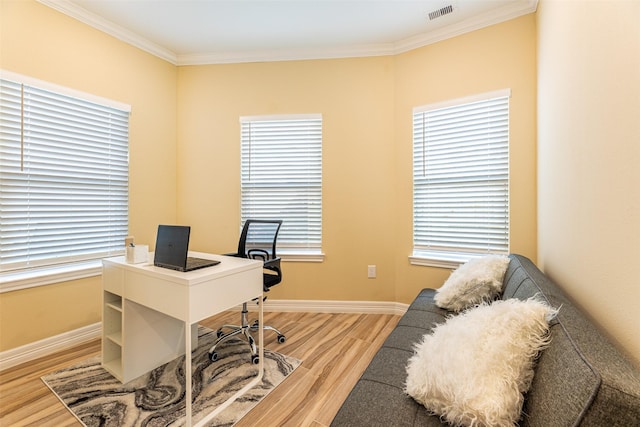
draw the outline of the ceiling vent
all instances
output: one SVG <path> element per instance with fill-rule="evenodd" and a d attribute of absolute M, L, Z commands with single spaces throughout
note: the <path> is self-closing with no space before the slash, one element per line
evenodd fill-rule
<path fill-rule="evenodd" d="M 453 7 L 451 4 L 440 9 L 433 11 L 428 14 L 430 20 L 433 20 L 442 16 L 449 14 L 453 12 Z"/>

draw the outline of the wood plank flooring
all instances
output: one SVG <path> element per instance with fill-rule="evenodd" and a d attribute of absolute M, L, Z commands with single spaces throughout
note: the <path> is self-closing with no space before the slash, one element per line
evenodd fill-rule
<path fill-rule="evenodd" d="M 238 427 L 266 426 L 319 427 L 328 426 L 351 389 L 385 339 L 398 322 L 400 316 L 373 314 L 269 313 L 264 314 L 266 324 L 271 324 L 281 330 L 287 337 L 286 343 L 278 344 L 274 333 L 265 331 L 265 347 L 302 360 L 302 364 L 279 386 L 274 390 L 237 424 Z M 100 353 L 100 340 L 96 339 L 61 352 L 27 363 L 0 372 L 0 427 L 41 426 L 77 426 L 81 425 L 59 401 L 39 378 L 43 375 L 74 364 L 84 359 Z M 237 324 L 240 316 L 238 312 L 223 312 L 200 323 L 214 330 L 223 323 Z"/>

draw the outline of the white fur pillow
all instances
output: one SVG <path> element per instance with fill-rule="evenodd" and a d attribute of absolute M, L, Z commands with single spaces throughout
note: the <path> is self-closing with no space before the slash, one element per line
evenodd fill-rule
<path fill-rule="evenodd" d="M 436 306 L 457 312 L 492 299 L 499 294 L 502 288 L 504 275 L 509 263 L 509 257 L 500 255 L 489 255 L 468 262 L 457 268 L 449 277 L 442 287 L 438 289 L 434 298 Z"/>
<path fill-rule="evenodd" d="M 456 426 L 514 426 L 519 419 L 524 399 L 523 395 L 530 387 L 534 374 L 535 357 L 550 342 L 548 323 L 556 314 L 556 310 L 541 302 L 532 299 L 525 301 L 509 299 L 481 305 L 449 318 L 446 322 L 437 326 L 415 346 L 415 354 L 409 359 L 405 392 L 430 411 Z"/>

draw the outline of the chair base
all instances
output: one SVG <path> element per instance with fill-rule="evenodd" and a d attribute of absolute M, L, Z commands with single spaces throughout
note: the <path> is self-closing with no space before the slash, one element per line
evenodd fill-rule
<path fill-rule="evenodd" d="M 216 333 L 218 338 L 209 351 L 209 357 L 212 362 L 218 361 L 218 353 L 215 351 L 218 345 L 231 338 L 237 336 L 242 336 L 247 342 L 251 351 L 251 359 L 252 363 L 257 364 L 259 361 L 259 357 L 255 340 L 250 333 L 253 331 L 258 331 L 260 327 L 258 320 L 255 320 L 250 326 L 248 322 L 248 316 L 247 303 L 243 303 L 243 306 L 241 314 L 241 325 L 224 325 L 218 329 Z M 271 326 L 263 325 L 263 330 L 267 330 L 275 332 L 279 343 L 283 343 L 286 341 L 286 337 L 277 329 Z M 230 332 L 224 333 L 225 328 Z"/>

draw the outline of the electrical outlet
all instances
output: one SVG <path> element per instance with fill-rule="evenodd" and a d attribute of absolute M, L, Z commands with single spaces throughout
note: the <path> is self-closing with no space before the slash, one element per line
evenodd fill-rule
<path fill-rule="evenodd" d="M 376 265 L 368 265 L 368 278 L 376 278 Z"/>

